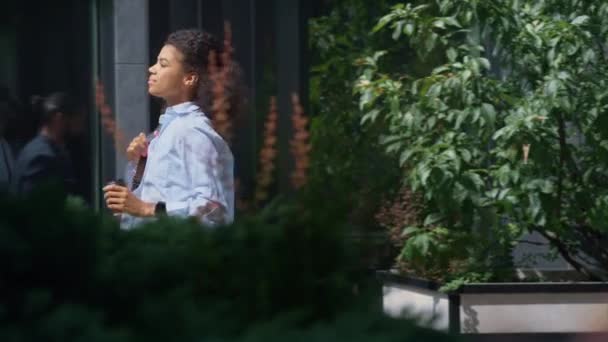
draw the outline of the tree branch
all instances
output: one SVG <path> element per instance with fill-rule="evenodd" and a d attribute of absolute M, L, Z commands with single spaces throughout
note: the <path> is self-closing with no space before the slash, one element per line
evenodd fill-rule
<path fill-rule="evenodd" d="M 517 240 L 518 243 L 528 244 L 536 246 L 545 246 L 549 245 L 547 243 L 537 242 L 526 240 Z"/>
<path fill-rule="evenodd" d="M 591 280 L 598 281 L 604 280 L 592 272 L 586 267 L 581 263 L 574 259 L 567 247 L 562 241 L 543 229 L 537 229 L 537 231 L 553 244 L 558 250 L 561 256 L 580 273 L 584 275 Z"/>
<path fill-rule="evenodd" d="M 575 232 L 579 234 L 579 238 L 583 244 L 583 249 L 600 264 L 603 269 L 608 269 L 608 252 L 605 247 L 608 240 L 608 236 L 597 231 L 590 227 L 586 225 L 575 225 L 574 228 Z"/>
<path fill-rule="evenodd" d="M 558 174 L 558 179 L 557 200 L 558 200 L 556 213 L 557 215 L 557 220 L 561 222 L 562 199 L 563 189 L 563 172 L 564 164 L 566 160 L 567 152 L 565 123 L 561 113 L 559 111 L 557 114 L 558 126 L 559 140 L 560 152 Z"/>

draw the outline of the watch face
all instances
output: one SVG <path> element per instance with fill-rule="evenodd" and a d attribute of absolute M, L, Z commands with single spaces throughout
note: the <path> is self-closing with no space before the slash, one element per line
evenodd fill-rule
<path fill-rule="evenodd" d="M 157 202 L 155 206 L 155 215 L 157 216 L 166 214 L 166 206 L 164 202 Z"/>

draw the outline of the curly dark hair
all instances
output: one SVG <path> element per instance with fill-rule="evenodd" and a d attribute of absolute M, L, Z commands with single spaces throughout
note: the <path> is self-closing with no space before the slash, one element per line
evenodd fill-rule
<path fill-rule="evenodd" d="M 216 58 L 217 67 L 222 68 L 226 71 L 226 79 L 223 80 L 224 93 L 229 104 L 228 114 L 232 118 L 237 118 L 243 108 L 244 104 L 245 87 L 242 78 L 242 72 L 240 66 L 234 61 L 230 60 L 228 65 L 223 65 L 224 63 L 220 57 L 224 48 L 222 43 L 214 36 L 207 32 L 196 29 L 186 29 L 176 31 L 170 34 L 165 42 L 166 45 L 172 45 L 184 55 L 182 63 L 188 72 L 195 72 L 198 76 L 198 82 L 195 100 L 205 114 L 213 115 L 212 109 L 213 105 L 213 82 L 208 72 L 211 54 L 215 54 Z"/>

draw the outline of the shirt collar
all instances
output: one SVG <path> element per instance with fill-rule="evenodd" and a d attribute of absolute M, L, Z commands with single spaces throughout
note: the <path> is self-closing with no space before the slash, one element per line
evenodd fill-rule
<path fill-rule="evenodd" d="M 194 102 L 190 101 L 186 102 L 185 102 L 177 104 L 173 106 L 167 107 L 165 111 L 165 114 L 174 115 L 184 115 L 192 112 L 197 110 L 199 108 Z"/>
<path fill-rule="evenodd" d="M 173 106 L 167 107 L 164 113 L 159 118 L 159 124 L 161 125 L 171 119 L 175 117 L 185 115 L 199 110 L 199 106 L 191 101 L 180 103 Z"/>

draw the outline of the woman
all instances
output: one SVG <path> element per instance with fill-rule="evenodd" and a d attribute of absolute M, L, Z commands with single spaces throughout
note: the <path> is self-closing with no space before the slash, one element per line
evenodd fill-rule
<path fill-rule="evenodd" d="M 16 164 L 13 185 L 13 189 L 16 193 L 25 194 L 42 184 L 51 183 L 60 184 L 68 194 L 75 194 L 75 180 L 71 160 L 65 146 L 65 141 L 69 136 L 80 134 L 83 129 L 83 116 L 75 102 L 67 93 L 58 92 L 52 94 L 45 98 L 37 96 L 33 97 L 32 102 L 33 112 L 40 116 L 40 129 L 39 134 L 26 144 L 19 154 Z"/>
<path fill-rule="evenodd" d="M 130 170 L 136 169 L 136 165 L 142 166 L 142 157 L 146 160 L 141 180 L 126 186 L 112 184 L 103 188 L 107 207 L 115 213 L 122 214 L 121 227 L 128 228 L 162 214 L 181 217 L 194 216 L 207 225 L 225 224 L 233 220 L 234 210 L 233 157 L 228 145 L 212 127 L 208 114 L 212 83 L 207 74 L 210 53 L 221 54 L 221 46 L 210 34 L 196 30 L 181 30 L 171 34 L 159 54 L 156 63 L 149 68 L 148 92 L 153 96 L 162 98 L 166 103 L 166 109 L 159 119 L 159 126 L 151 140 L 142 133 L 132 141 L 127 150 Z"/>

